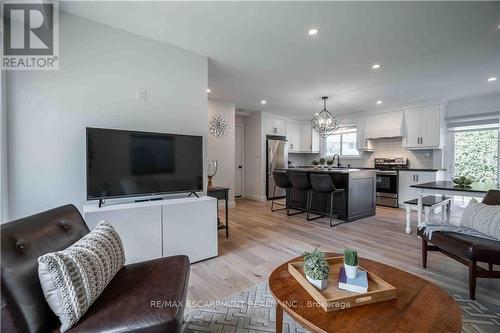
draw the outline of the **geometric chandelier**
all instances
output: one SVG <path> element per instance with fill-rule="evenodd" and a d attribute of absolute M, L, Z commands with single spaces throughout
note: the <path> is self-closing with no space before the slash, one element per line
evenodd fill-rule
<path fill-rule="evenodd" d="M 339 128 L 338 122 L 337 121 L 333 114 L 329 112 L 326 108 L 326 104 L 328 97 L 324 96 L 326 97 L 322 97 L 323 102 L 324 106 L 323 110 L 316 115 L 311 121 L 312 127 L 321 137 L 325 139 L 331 134 Z"/>

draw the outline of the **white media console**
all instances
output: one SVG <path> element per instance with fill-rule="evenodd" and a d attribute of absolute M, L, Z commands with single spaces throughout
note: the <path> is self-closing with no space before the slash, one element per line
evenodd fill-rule
<path fill-rule="evenodd" d="M 97 203 L 84 205 L 83 210 L 85 220 L 91 230 L 99 223 L 102 219 L 113 225 L 121 237 L 124 247 L 127 264 L 174 255 L 188 255 L 191 263 L 217 256 L 217 200 L 211 197 L 204 196 L 199 198 L 192 197 L 140 202 L 115 204 L 99 207 Z"/>

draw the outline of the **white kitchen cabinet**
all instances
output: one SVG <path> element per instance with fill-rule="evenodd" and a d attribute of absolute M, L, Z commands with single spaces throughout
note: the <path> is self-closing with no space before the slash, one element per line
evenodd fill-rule
<path fill-rule="evenodd" d="M 366 119 L 362 119 L 364 120 L 359 120 L 356 126 L 357 139 L 356 140 L 356 149 L 359 151 L 363 151 L 367 152 L 374 151 L 373 140 L 365 138 Z"/>
<path fill-rule="evenodd" d="M 434 149 L 442 147 L 441 136 L 444 123 L 442 116 L 442 108 L 438 105 L 433 105 L 429 106 L 412 108 L 405 110 L 404 117 L 405 135 L 403 139 L 403 147 L 411 149 Z"/>
<path fill-rule="evenodd" d="M 317 153 L 319 153 L 320 149 L 320 137 L 318 133 L 313 129 L 312 130 L 312 152 Z"/>
<path fill-rule="evenodd" d="M 436 171 L 399 171 L 398 186 L 398 202 L 400 207 L 402 207 L 404 202 L 413 199 L 418 198 L 414 188 L 411 188 L 412 185 L 436 181 Z"/>
<path fill-rule="evenodd" d="M 266 134 L 271 135 L 287 136 L 286 135 L 286 126 L 287 122 L 283 119 L 270 116 L 268 116 L 266 120 Z"/>
<path fill-rule="evenodd" d="M 319 136 L 312 128 L 311 123 L 307 122 L 308 123 L 301 123 L 300 128 L 300 151 L 304 153 L 318 153 L 320 144 Z"/>
<path fill-rule="evenodd" d="M 300 152 L 301 146 L 301 128 L 300 123 L 296 122 L 288 121 L 287 124 L 287 131 L 286 135 L 287 137 L 288 151 L 293 153 L 296 152 Z"/>

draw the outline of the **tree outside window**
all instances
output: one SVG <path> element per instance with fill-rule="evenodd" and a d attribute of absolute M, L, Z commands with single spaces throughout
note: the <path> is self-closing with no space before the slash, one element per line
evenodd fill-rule
<path fill-rule="evenodd" d="M 359 152 L 357 149 L 357 132 L 356 127 L 345 127 L 340 129 L 336 132 L 326 138 L 325 143 L 325 155 L 332 156 L 330 155 L 338 154 L 344 157 L 355 157 L 359 156 Z"/>
<path fill-rule="evenodd" d="M 498 129 L 487 129 L 485 130 L 477 130 L 471 131 L 455 132 L 454 137 L 455 151 L 454 156 L 455 176 L 465 176 L 477 182 L 498 183 Z"/>

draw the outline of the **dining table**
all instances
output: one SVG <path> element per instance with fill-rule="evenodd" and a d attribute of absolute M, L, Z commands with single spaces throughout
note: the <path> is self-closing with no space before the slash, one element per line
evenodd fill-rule
<path fill-rule="evenodd" d="M 461 187 L 450 181 L 440 180 L 442 181 L 436 181 L 412 185 L 410 186 L 415 189 L 417 196 L 417 217 L 419 227 L 422 223 L 423 204 L 422 199 L 425 195 L 460 196 L 483 198 L 489 190 L 500 190 L 500 183 L 488 183 L 476 182 L 469 185 L 471 186 Z"/>

